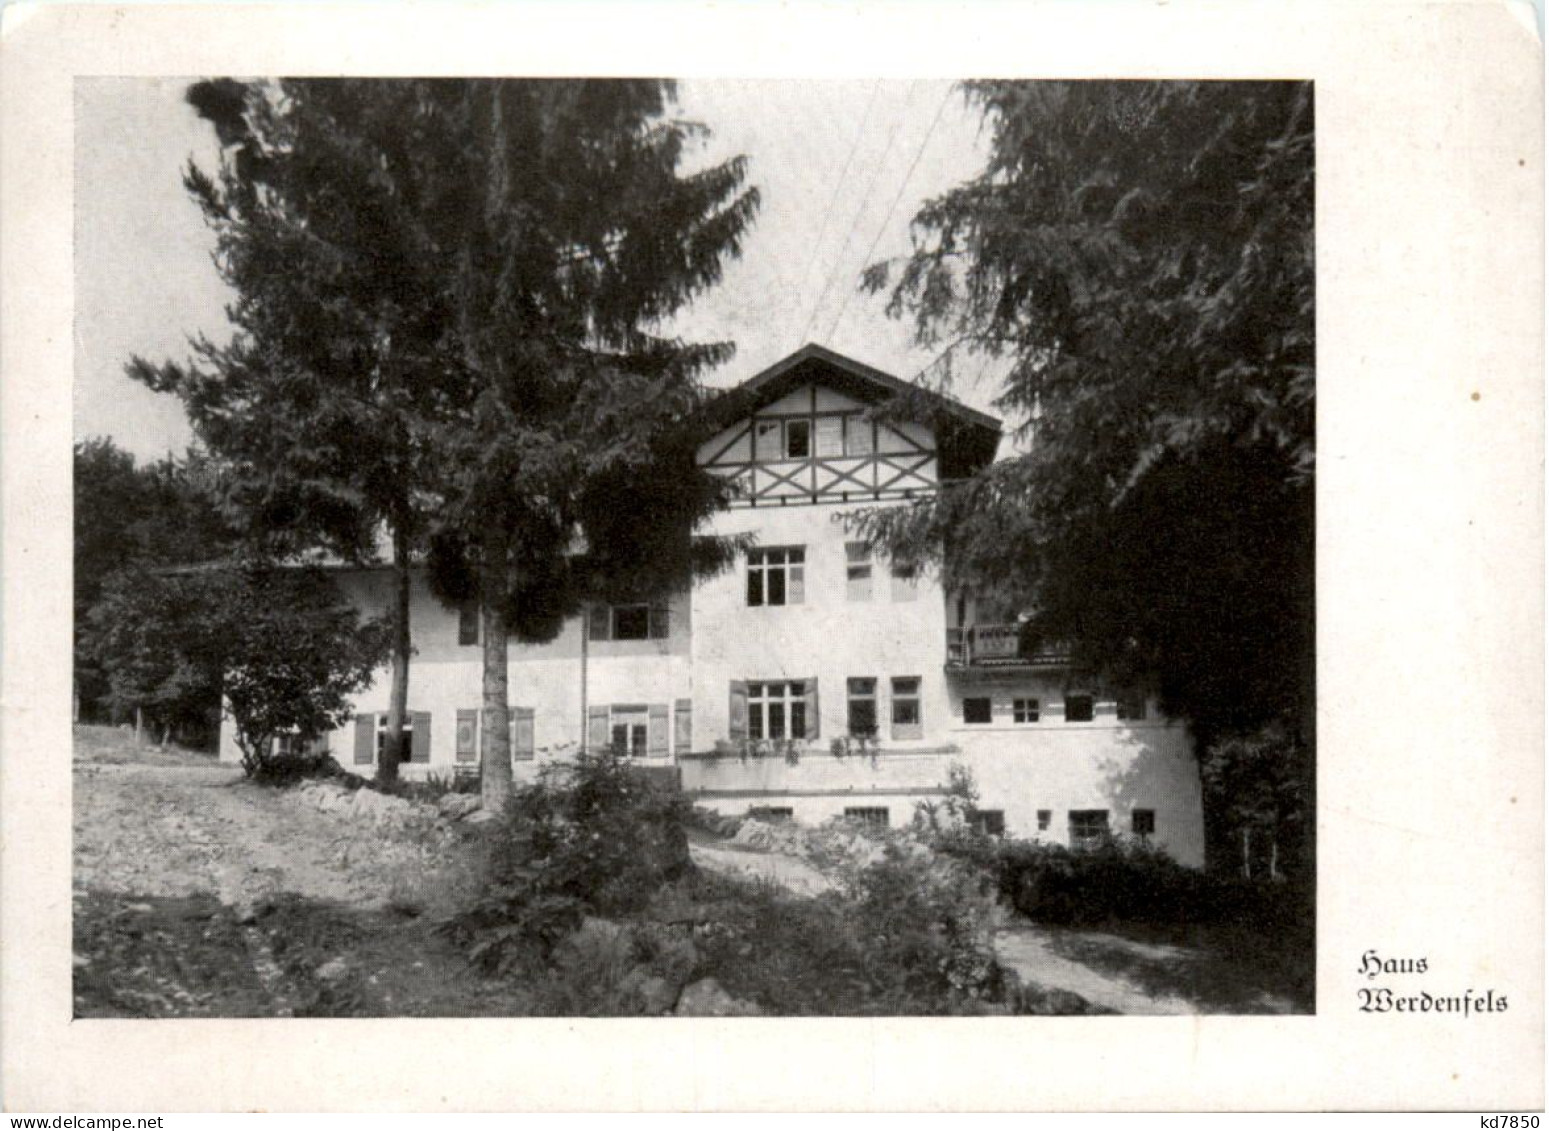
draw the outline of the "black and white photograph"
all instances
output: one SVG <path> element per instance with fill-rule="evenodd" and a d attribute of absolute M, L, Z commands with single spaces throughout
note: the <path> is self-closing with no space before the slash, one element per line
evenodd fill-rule
<path fill-rule="evenodd" d="M 405 1121 L 434 1113 L 1077 1113 L 1532 1112 L 1544 1106 L 1544 157 L 1541 17 L 1518 0 L 1189 2 L 517 0 L 505 4 L 7 4 L 0 22 L 0 1109 L 32 1115 L 111 1112 L 122 1130 L 180 1127 L 183 1113 L 335 1113 Z"/>
<path fill-rule="evenodd" d="M 1307 82 L 205 78 L 77 80 L 73 999 L 76 1018 L 1290 1014 L 1314 1012 L 1314 84 Z"/>

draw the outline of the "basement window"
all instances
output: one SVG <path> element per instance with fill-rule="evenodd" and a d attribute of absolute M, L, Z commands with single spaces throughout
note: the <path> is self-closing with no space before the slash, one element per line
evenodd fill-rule
<path fill-rule="evenodd" d="M 790 821 L 794 819 L 794 809 L 790 807 L 762 806 L 753 806 L 748 809 L 747 816 L 752 819 L 763 821 L 769 823 L 776 823 Z"/>
<path fill-rule="evenodd" d="M 1003 810 L 975 810 L 971 816 L 971 823 L 973 828 L 980 833 L 999 837 L 1005 835 L 1005 819 Z"/>
<path fill-rule="evenodd" d="M 885 807 L 846 807 L 843 812 L 845 819 L 854 820 L 872 826 L 885 827 L 889 826 L 889 809 Z"/>
<path fill-rule="evenodd" d="M 1065 721 L 1070 722 L 1092 722 L 1094 717 L 1094 700 L 1092 694 L 1080 693 L 1066 694 L 1064 699 L 1065 713 Z"/>
<path fill-rule="evenodd" d="M 992 701 L 990 697 L 970 697 L 962 699 L 964 724 L 990 724 L 993 718 Z"/>

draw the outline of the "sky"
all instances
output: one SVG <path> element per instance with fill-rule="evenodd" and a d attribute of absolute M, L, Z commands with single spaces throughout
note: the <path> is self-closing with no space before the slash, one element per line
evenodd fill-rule
<path fill-rule="evenodd" d="M 711 135 L 694 164 L 745 154 L 750 158 L 749 184 L 759 187 L 763 206 L 738 260 L 728 263 L 722 283 L 680 315 L 673 329 L 689 340 L 731 340 L 737 356 L 707 379 L 711 385 L 736 385 L 811 340 L 906 379 L 920 372 L 936 354 L 914 346 L 910 323 L 885 317 L 885 296 L 858 293 L 858 276 L 866 263 L 908 253 L 910 221 L 921 203 L 978 172 L 986 154 L 978 116 L 949 82 L 934 80 L 690 81 L 679 84 L 679 115 L 708 125 Z M 150 392 L 124 375 L 124 365 L 135 354 L 152 361 L 187 359 L 192 335 L 221 340 L 231 332 L 223 310 L 230 298 L 211 261 L 212 236 L 180 182 L 188 161 L 212 168 L 219 154 L 213 133 L 182 100 L 189 78 L 79 79 L 76 92 L 76 293 L 75 436 L 108 436 L 140 458 L 183 450 L 192 438 L 177 398 Z M 951 391 L 966 402 L 988 411 L 995 391 L 971 364 Z"/>

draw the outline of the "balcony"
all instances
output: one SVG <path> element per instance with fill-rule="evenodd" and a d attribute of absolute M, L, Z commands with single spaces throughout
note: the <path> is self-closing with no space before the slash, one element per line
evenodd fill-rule
<path fill-rule="evenodd" d="M 947 668 L 951 670 L 997 668 L 1019 668 L 1063 665 L 1069 661 L 1069 648 L 1058 645 L 1046 646 L 1035 652 L 1024 653 L 1020 647 L 1019 626 L 1011 624 L 947 628 Z"/>

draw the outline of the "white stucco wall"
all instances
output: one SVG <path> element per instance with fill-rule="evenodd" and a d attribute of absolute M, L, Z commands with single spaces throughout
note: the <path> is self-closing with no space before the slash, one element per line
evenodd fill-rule
<path fill-rule="evenodd" d="M 449 773 L 456 765 L 456 722 L 458 710 L 478 710 L 482 701 L 482 645 L 458 645 L 458 612 L 442 605 L 428 590 L 423 575 L 416 574 L 411 591 L 411 634 L 415 651 L 410 663 L 408 709 L 431 714 L 430 760 L 401 766 L 404 777 Z M 509 706 L 533 708 L 536 759 L 517 762 L 517 778 L 529 778 L 544 761 L 571 754 L 579 744 L 584 724 L 582 681 L 583 619 L 569 620 L 555 640 L 543 645 L 509 644 Z M 669 634 L 661 640 L 586 641 L 586 702 L 590 705 L 619 703 L 668 705 L 690 695 L 687 665 L 691 624 L 686 594 L 669 602 Z M 334 576 L 344 596 L 359 608 L 375 615 L 386 608 L 391 595 L 391 576 L 386 570 L 340 571 Z M 384 666 L 354 702 L 356 714 L 388 711 L 391 669 Z M 340 764 L 361 773 L 370 768 L 355 765 L 353 720 L 331 734 L 328 747 Z M 222 720 L 220 759 L 234 761 L 241 759 L 229 720 Z"/>
<path fill-rule="evenodd" d="M 698 584 L 693 595 L 694 623 L 690 659 L 694 704 L 694 750 L 708 751 L 729 735 L 729 687 L 732 680 L 819 680 L 820 746 L 846 730 L 846 679 L 870 676 L 878 681 L 878 715 L 884 738 L 888 733 L 890 678 L 917 677 L 921 680 L 922 739 L 895 745 L 916 750 L 941 745 L 947 724 L 947 693 L 942 672 L 945 653 L 945 609 L 939 582 L 929 575 L 918 577 L 914 600 L 894 601 L 888 562 L 874 561 L 871 600 L 862 602 L 847 599 L 845 542 L 854 538 L 839 519 L 855 506 L 835 503 L 736 509 L 717 516 L 712 529 L 723 534 L 753 532 L 763 546 L 803 546 L 806 553 L 803 603 L 780 606 L 748 606 L 746 595 L 746 565 Z"/>

